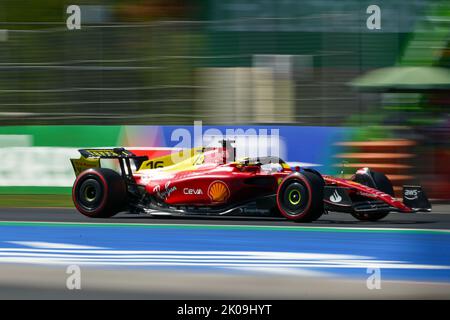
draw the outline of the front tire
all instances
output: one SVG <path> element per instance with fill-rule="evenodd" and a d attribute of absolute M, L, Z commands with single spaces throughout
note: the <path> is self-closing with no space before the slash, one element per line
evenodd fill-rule
<path fill-rule="evenodd" d="M 324 183 L 322 177 L 314 173 L 308 172 L 304 172 L 291 174 L 283 180 L 278 188 L 276 197 L 278 210 L 286 219 L 298 222 L 310 222 L 318 219 L 324 213 L 323 200 L 323 195 Z"/>
<path fill-rule="evenodd" d="M 83 171 L 77 178 L 72 189 L 72 198 L 76 208 L 79 212 L 88 217 L 95 218 L 106 218 L 111 217 L 123 210 L 126 204 L 126 185 L 122 177 L 116 171 L 105 168 L 94 168 Z"/>

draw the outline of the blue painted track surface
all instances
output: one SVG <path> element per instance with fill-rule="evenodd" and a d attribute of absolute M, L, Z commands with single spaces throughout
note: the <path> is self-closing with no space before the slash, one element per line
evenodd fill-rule
<path fill-rule="evenodd" d="M 202 271 L 235 272 L 274 271 L 299 272 L 308 271 L 343 277 L 367 278 L 367 267 L 380 267 L 384 279 L 450 282 L 450 233 L 442 231 L 390 230 L 364 230 L 328 228 L 314 228 L 295 227 L 291 228 L 253 227 L 226 226 L 146 225 L 51 224 L 1 223 L 0 228 L 0 263 L 53 264 L 90 264 L 96 267 L 183 269 Z"/>

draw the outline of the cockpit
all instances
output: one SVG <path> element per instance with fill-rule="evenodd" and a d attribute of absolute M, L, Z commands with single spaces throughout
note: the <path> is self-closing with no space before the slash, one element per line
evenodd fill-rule
<path fill-rule="evenodd" d="M 252 167 L 253 168 L 258 168 L 258 170 L 264 173 L 272 173 L 284 171 L 286 170 L 290 170 L 290 166 L 283 160 L 281 158 L 277 157 L 265 156 L 267 157 L 249 158 L 249 157 L 236 161 L 236 167 L 241 168 L 246 171 L 250 171 Z"/>

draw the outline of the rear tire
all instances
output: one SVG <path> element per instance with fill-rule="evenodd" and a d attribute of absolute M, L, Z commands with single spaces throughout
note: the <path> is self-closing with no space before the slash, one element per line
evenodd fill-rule
<path fill-rule="evenodd" d="M 105 168 L 96 168 L 86 170 L 77 177 L 72 190 L 72 198 L 76 208 L 79 212 L 88 217 L 95 218 L 106 218 L 111 217 L 123 210 L 126 204 L 126 184 L 122 177 L 116 171 Z"/>
<path fill-rule="evenodd" d="M 384 174 L 380 172 L 373 171 L 369 171 L 375 186 L 372 185 L 372 184 L 361 182 L 363 184 L 376 189 L 389 195 L 394 196 L 394 190 L 391 182 L 388 177 Z M 361 221 L 369 221 L 374 222 L 382 219 L 386 217 L 389 213 L 389 211 L 379 211 L 381 212 L 365 213 L 351 213 L 353 217 Z"/>
<path fill-rule="evenodd" d="M 324 183 L 321 176 L 310 172 L 303 172 L 301 173 L 294 173 L 283 180 L 278 188 L 276 197 L 278 210 L 286 219 L 298 222 L 310 222 L 318 219 L 324 213 L 323 198 Z"/>

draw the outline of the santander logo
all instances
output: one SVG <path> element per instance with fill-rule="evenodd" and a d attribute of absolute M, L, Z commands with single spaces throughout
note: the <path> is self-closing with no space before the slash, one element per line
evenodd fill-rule
<path fill-rule="evenodd" d="M 333 194 L 329 198 L 331 202 L 336 203 L 337 203 L 341 202 L 342 198 L 337 191 L 336 189 Z"/>

